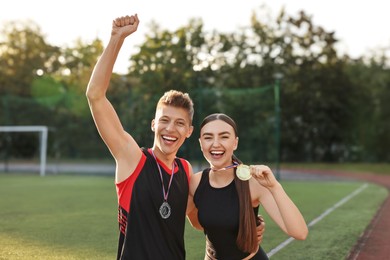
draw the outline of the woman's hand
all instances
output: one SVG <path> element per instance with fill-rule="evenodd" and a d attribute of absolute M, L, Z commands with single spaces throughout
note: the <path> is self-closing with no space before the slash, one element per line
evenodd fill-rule
<path fill-rule="evenodd" d="M 259 184 L 269 189 L 273 188 L 274 186 L 278 184 L 278 182 L 275 177 L 273 173 L 269 167 L 265 165 L 250 165 L 250 170 L 252 177 L 256 179 Z"/>

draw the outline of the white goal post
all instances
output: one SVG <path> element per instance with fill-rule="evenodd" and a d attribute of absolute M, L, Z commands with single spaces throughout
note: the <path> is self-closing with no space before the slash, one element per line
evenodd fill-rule
<path fill-rule="evenodd" d="M 47 145 L 48 133 L 48 127 L 46 126 L 0 126 L 0 132 L 37 132 L 39 133 L 40 141 L 40 176 L 45 176 L 46 166 Z"/>

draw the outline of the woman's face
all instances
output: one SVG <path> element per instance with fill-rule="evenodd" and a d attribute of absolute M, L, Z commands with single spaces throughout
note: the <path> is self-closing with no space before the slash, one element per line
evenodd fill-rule
<path fill-rule="evenodd" d="M 209 163 L 211 167 L 220 168 L 226 167 L 232 163 L 232 158 L 233 152 L 237 149 L 238 141 L 238 137 L 236 137 L 233 127 L 227 123 L 221 120 L 214 120 L 204 125 L 200 132 L 200 136 L 199 140 L 201 149 L 205 158 Z"/>

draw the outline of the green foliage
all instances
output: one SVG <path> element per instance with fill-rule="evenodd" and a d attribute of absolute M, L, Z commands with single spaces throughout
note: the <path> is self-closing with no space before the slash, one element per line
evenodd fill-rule
<path fill-rule="evenodd" d="M 57 104 L 61 102 L 63 95 L 64 91 L 64 87 L 58 82 L 56 82 L 53 78 L 46 76 L 42 76 L 44 77 L 37 78 L 32 82 L 31 89 L 31 97 L 37 100 L 37 102 L 41 104 L 50 108 L 54 108 Z"/>
<path fill-rule="evenodd" d="M 84 92 L 93 67 L 103 48 L 100 40 L 96 40 L 89 44 L 85 44 L 80 41 L 76 42 L 76 47 L 63 49 L 47 44 L 38 26 L 33 23 L 13 22 L 6 25 L 2 31 L 5 41 L 0 44 L 0 99 L 1 103 L 0 112 L 0 125 L 46 125 L 50 127 L 48 152 L 50 157 L 57 157 L 61 156 L 73 158 L 82 157 L 107 157 L 109 153 L 100 140 L 91 118 Z M 1 157 L 31 158 L 37 156 L 38 150 L 38 141 L 29 142 L 28 138 L 35 140 L 35 134 L 2 134 L 0 136 Z"/>
<path fill-rule="evenodd" d="M 271 17 L 265 7 L 253 11 L 250 26 L 231 33 L 205 32 L 201 19 L 191 19 L 188 24 L 172 31 L 166 30 L 153 23 L 137 53 L 129 58 L 131 62 L 128 75 L 113 75 L 108 94 L 124 126 L 141 146 L 152 146 L 153 134 L 149 131 L 157 100 L 166 90 L 175 89 L 190 93 L 195 105 L 194 132 L 179 152 L 181 156 L 202 160 L 198 142 L 198 126 L 205 115 L 216 112 L 225 112 L 237 121 L 241 133 L 238 153 L 244 159 L 250 161 L 271 162 L 280 157 L 282 161 L 331 162 L 358 161 L 374 162 L 390 160 L 390 129 L 390 105 L 387 101 L 390 97 L 389 61 L 386 52 L 353 60 L 347 56 L 341 57 L 337 54 L 335 46 L 338 42 L 335 31 L 327 31 L 321 26 L 314 24 L 311 16 L 302 11 L 290 16 L 282 9 L 276 17 Z M 56 129 L 55 136 L 49 136 L 51 156 L 60 155 L 64 157 L 110 157 L 92 122 L 84 93 L 94 66 L 104 47 L 101 40 L 96 39 L 90 43 L 85 43 L 79 38 L 72 47 L 62 48 L 47 44 L 39 28 L 33 23 L 7 23 L 1 32 L 4 39 L 0 44 L 0 92 L 2 103 L 0 111 L 0 125 L 44 124 Z M 263 86 L 274 86 L 276 74 L 283 74 L 280 87 L 281 125 L 281 153 L 277 156 L 275 128 L 276 116 L 275 101 L 272 90 L 261 92 Z"/>
<path fill-rule="evenodd" d="M 0 43 L 0 72 L 0 94 L 5 94 L 25 96 L 29 96 L 31 83 L 38 71 L 47 72 L 51 72 L 57 68 L 58 64 L 59 48 L 46 43 L 41 31 L 39 27 L 34 23 L 29 20 L 24 22 L 10 22 L 3 27 L 1 33 L 6 40 Z"/>
<path fill-rule="evenodd" d="M 349 64 L 345 69 L 358 93 L 353 100 L 354 106 L 354 113 L 352 118 L 354 125 L 350 132 L 350 138 L 354 148 L 351 152 L 353 156 L 359 160 L 369 162 L 381 161 L 388 162 L 390 158 L 389 146 L 390 144 L 390 137 L 389 133 L 390 129 L 390 106 L 388 101 L 390 96 L 390 79 L 388 66 L 382 62 L 378 62 L 372 57 L 370 61 L 370 65 L 366 65 L 360 61 Z"/>

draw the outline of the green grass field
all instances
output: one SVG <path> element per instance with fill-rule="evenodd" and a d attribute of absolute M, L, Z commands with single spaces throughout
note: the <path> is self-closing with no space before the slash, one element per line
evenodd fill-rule
<path fill-rule="evenodd" d="M 112 177 L 52 175 L 41 177 L 31 174 L 0 174 L 0 259 L 115 259 L 118 233 L 117 228 L 117 206 L 115 188 Z M 308 224 L 345 197 L 360 188 L 361 192 L 333 211 L 317 223 L 309 228 L 309 235 L 306 241 L 294 241 L 275 254 L 272 259 L 344 259 L 387 195 L 387 189 L 371 184 L 362 189 L 363 182 L 330 182 L 304 181 L 296 182 L 281 180 L 285 189 L 301 210 Z M 185 237 L 188 260 L 204 259 L 204 234 L 193 229 L 187 224 Z M 270 251 L 288 238 L 274 224 L 261 209 L 266 221 L 266 231 L 262 245 L 266 252 Z"/>

